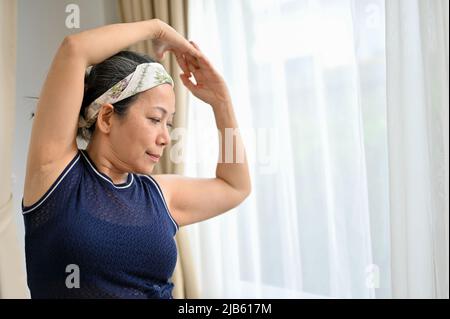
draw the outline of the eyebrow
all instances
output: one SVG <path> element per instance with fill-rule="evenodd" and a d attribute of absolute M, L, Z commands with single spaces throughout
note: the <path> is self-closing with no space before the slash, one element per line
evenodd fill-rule
<path fill-rule="evenodd" d="M 167 114 L 168 113 L 166 109 L 162 108 L 163 107 L 155 106 L 157 107 L 152 107 L 161 111 L 162 111 L 163 114 Z M 176 112 L 173 112 L 172 115 L 175 115 Z"/>

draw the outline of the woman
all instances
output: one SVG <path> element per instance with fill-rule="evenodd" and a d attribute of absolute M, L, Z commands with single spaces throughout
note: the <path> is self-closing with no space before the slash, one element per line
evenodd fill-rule
<path fill-rule="evenodd" d="M 22 204 L 26 233 L 25 237 L 28 283 L 32 298 L 172 298 L 173 285 L 169 280 L 175 267 L 177 254 L 174 236 L 179 227 L 211 218 L 225 212 L 238 205 L 249 195 L 251 186 L 246 158 L 243 163 L 218 163 L 215 178 L 190 178 L 177 175 L 151 175 L 153 168 L 170 141 L 169 131 L 175 111 L 175 98 L 172 79 L 160 64 L 143 55 L 122 50 L 139 41 L 150 39 L 157 59 L 162 59 L 167 51 L 174 54 L 183 72 L 180 76 L 184 85 L 197 97 L 211 106 L 220 132 L 237 126 L 227 85 L 195 43 L 187 41 L 172 28 L 158 19 L 139 22 L 109 25 L 67 36 L 58 49 L 43 87 L 35 115 L 28 155 L 26 177 Z M 90 142 L 85 150 L 79 150 L 76 142 L 77 134 Z M 237 133 L 235 137 L 236 148 L 243 146 L 240 137 Z M 195 78 L 196 84 L 190 81 L 191 73 Z"/>

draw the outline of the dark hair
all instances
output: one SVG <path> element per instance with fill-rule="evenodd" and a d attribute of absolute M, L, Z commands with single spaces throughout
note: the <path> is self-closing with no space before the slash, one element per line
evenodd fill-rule
<path fill-rule="evenodd" d="M 130 74 L 133 73 L 138 65 L 144 63 L 157 62 L 147 55 L 146 55 L 130 51 L 122 51 L 96 65 L 93 66 L 88 76 L 87 73 L 84 80 L 84 93 L 82 105 L 80 111 L 80 117 L 84 117 L 85 109 L 96 99 L 117 83 Z M 130 106 L 138 99 L 139 93 L 113 104 L 114 112 L 121 118 L 125 116 Z M 83 132 L 79 127 L 77 135 L 88 142 L 95 130 L 95 121 L 89 128 L 87 132 Z"/>

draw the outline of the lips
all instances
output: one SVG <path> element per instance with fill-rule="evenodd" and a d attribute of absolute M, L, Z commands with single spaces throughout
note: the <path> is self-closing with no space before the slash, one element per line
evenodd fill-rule
<path fill-rule="evenodd" d="M 155 154 L 153 154 L 146 152 L 147 156 L 148 154 L 152 160 L 157 161 L 159 160 L 160 156 L 161 155 Z"/>

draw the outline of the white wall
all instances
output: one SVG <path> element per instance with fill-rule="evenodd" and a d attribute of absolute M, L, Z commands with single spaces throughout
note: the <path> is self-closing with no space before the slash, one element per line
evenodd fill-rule
<path fill-rule="evenodd" d="M 24 247 L 24 232 L 23 219 L 21 213 L 21 203 L 23 191 L 28 145 L 32 126 L 31 114 L 36 106 L 36 100 L 25 97 L 32 96 L 37 97 L 40 93 L 44 81 L 54 55 L 64 36 L 73 33 L 107 24 L 119 23 L 117 0 L 74 0 L 70 1 L 54 0 L 19 0 L 17 18 L 17 54 L 16 107 L 12 175 L 14 203 L 14 209 L 17 213 L 18 236 L 20 247 Z M 80 9 L 80 29 L 68 29 L 65 25 L 67 14 L 64 10 L 68 4 L 77 4 Z"/>

